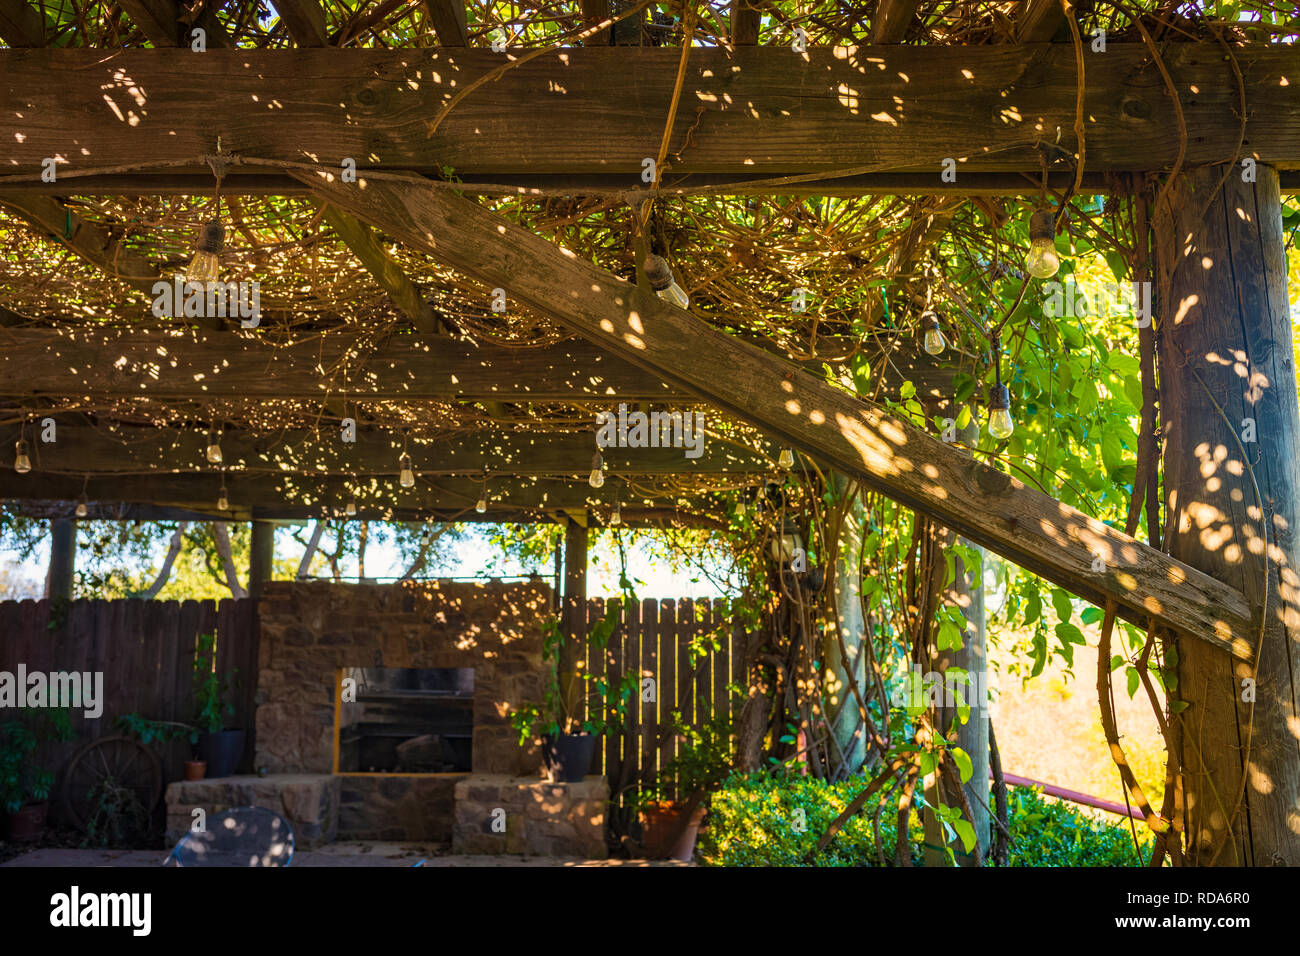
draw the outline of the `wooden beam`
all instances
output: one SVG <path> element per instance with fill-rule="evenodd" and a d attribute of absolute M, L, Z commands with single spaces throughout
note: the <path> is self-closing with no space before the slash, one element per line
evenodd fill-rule
<path fill-rule="evenodd" d="M 1255 639 L 1251 610 L 1240 592 L 944 444 L 913 425 L 800 369 L 722 332 L 464 198 L 411 181 L 371 180 L 362 188 L 302 172 L 301 179 L 313 183 L 320 200 L 338 204 L 412 246 L 487 282 L 505 287 L 513 298 L 551 315 L 597 344 L 684 387 L 906 506 L 930 515 L 946 526 L 1097 604 L 1112 598 L 1133 619 L 1153 617 L 1169 627 L 1248 658 Z M 1105 571 L 1092 570 L 1099 556 L 1105 563 Z"/>
<path fill-rule="evenodd" d="M 45 46 L 46 41 L 47 22 L 42 13 L 26 0 L 0 0 L 0 37 L 12 48 L 32 48 Z"/>
<path fill-rule="evenodd" d="M 757 45 L 762 13 L 752 5 L 753 0 L 730 0 L 729 11 L 729 23 L 731 44 L 735 47 Z"/>
<path fill-rule="evenodd" d="M 191 40 L 191 32 L 194 27 L 200 27 L 206 32 L 206 49 L 230 48 L 234 45 L 224 27 L 217 18 L 211 3 L 206 4 L 195 20 L 177 0 L 121 0 L 121 8 L 141 30 L 156 48 L 182 47 L 188 50 Z"/>
<path fill-rule="evenodd" d="M 1024 0 L 1021 11 L 1015 22 L 1016 38 L 1018 43 L 1043 43 L 1051 41 L 1065 21 L 1065 15 L 1061 0 Z"/>
<path fill-rule="evenodd" d="M 779 189 L 782 196 L 827 196 L 853 198 L 872 195 L 937 196 L 991 196 L 1040 195 L 1042 178 L 1031 180 L 1018 173 L 983 172 L 964 174 L 959 184 L 937 182 L 931 173 L 879 173 L 792 183 Z M 626 196 L 626 177 L 592 173 L 579 175 L 560 174 L 467 176 L 456 183 L 461 194 L 477 195 L 562 196 L 585 195 Z M 78 177 L 75 181 L 77 195 L 142 196 L 151 198 L 164 195 L 211 196 L 212 178 L 211 171 L 186 173 L 124 174 Z M 222 195 L 275 196 L 305 196 L 310 192 L 303 184 L 284 174 L 247 173 L 247 167 L 236 167 L 223 182 Z M 660 193 L 665 196 L 687 195 L 704 187 L 715 191 L 724 186 L 726 194 L 768 196 L 774 191 L 770 185 L 752 185 L 752 177 L 693 174 L 661 186 Z M 29 181 L 4 183 L 4 190 L 14 193 L 59 194 L 69 191 L 65 185 Z M 1114 183 L 1100 174 L 1085 172 L 1080 192 L 1087 195 L 1109 195 Z M 1280 173 L 1283 194 L 1300 193 L 1300 173 Z M 1073 183 L 1073 174 L 1050 173 L 1048 187 L 1063 192 Z"/>
<path fill-rule="evenodd" d="M 473 345 L 463 341 L 398 337 L 378 346 L 346 333 L 327 334 L 316 340 L 288 346 L 269 345 L 255 335 L 155 329 L 85 328 L 4 328 L 0 333 L 0 395 L 15 398 L 50 396 L 145 396 L 157 399 L 207 400 L 220 397 L 275 398 L 325 401 L 330 398 L 367 399 L 600 403 L 605 408 L 621 402 L 680 402 L 697 400 L 691 391 L 665 383 L 644 370 L 581 340 L 525 349 Z M 921 396 L 943 397 L 951 393 L 953 372 L 910 349 L 890 353 L 882 374 L 886 389 L 911 380 Z M 14 313 L 0 312 L 0 327 L 30 321 Z M 828 337 L 823 342 L 833 351 L 840 348 Z M 807 367 L 820 369 L 822 363 L 812 360 Z"/>
<path fill-rule="evenodd" d="M 423 0 L 432 22 L 440 45 L 444 47 L 466 47 L 468 39 L 465 0 Z"/>
<path fill-rule="evenodd" d="M 253 514 L 284 517 L 343 516 L 347 502 L 354 499 L 360 514 L 386 520 L 420 520 L 425 517 L 460 520 L 497 520 L 523 514 L 554 514 L 570 510 L 592 509 L 603 522 L 617 498 L 626 509 L 668 508 L 685 496 L 665 494 L 658 502 L 630 492 L 623 482 L 608 480 L 600 490 L 590 488 L 585 480 L 553 479 L 492 479 L 487 486 L 489 506 L 486 518 L 476 518 L 475 506 L 483 484 L 475 479 L 418 477 L 414 488 L 404 489 L 391 477 L 360 479 L 285 475 L 224 476 L 230 511 L 215 511 L 223 480 L 219 474 L 90 477 L 46 475 L 33 482 L 7 468 L 0 472 L 0 500 L 31 504 L 54 501 L 75 502 L 85 490 L 87 500 L 101 504 L 134 503 L 185 509 L 194 513 L 213 514 L 232 520 L 250 520 Z"/>
<path fill-rule="evenodd" d="M 872 44 L 895 44 L 902 43 L 915 15 L 920 0 L 880 0 L 872 19 L 869 39 Z"/>
<path fill-rule="evenodd" d="M 227 333 L 79 328 L 45 329 L 4 328 L 0 330 L 0 394 L 11 396 L 148 396 L 159 400 L 233 397 L 323 400 L 330 396 L 363 399 L 549 402 L 683 401 L 691 393 L 665 384 L 640 368 L 581 341 L 529 349 L 476 346 L 459 341 L 396 337 L 379 346 L 346 333 L 326 334 L 319 339 L 288 346 L 270 345 L 258 337 Z"/>
<path fill-rule="evenodd" d="M 194 156 L 197 173 L 220 135 L 224 149 L 263 160 L 312 161 L 333 169 L 350 157 L 362 168 L 406 169 L 431 176 L 450 165 L 460 178 L 545 175 L 623 177 L 624 189 L 641 189 L 642 159 L 656 153 L 680 58 L 676 49 L 568 48 L 531 59 L 463 97 L 430 136 L 430 124 L 450 98 L 502 63 L 491 50 L 328 50 L 168 52 L 141 50 L 0 50 L 0 140 L 6 143 L 3 172 L 37 183 L 44 157 L 68 155 L 82 171 Z M 1019 46 L 941 47 L 899 45 L 808 50 L 807 60 L 777 48 L 698 49 L 689 58 L 683 90 L 704 112 L 680 109 L 669 141 L 682 144 L 693 127 L 693 143 L 673 165 L 673 175 L 765 177 L 834 172 L 928 174 L 939 191 L 943 158 L 958 159 L 958 188 L 967 174 L 986 172 L 1041 174 L 1036 142 L 1046 139 L 1071 150 L 1076 104 L 1074 53 L 1068 44 Z M 1094 174 L 1171 166 L 1180 151 L 1177 123 L 1158 70 L 1141 44 L 1111 43 L 1104 68 L 1090 73 L 1085 100 L 1088 169 Z M 1259 162 L 1300 169 L 1300 51 L 1286 44 L 1236 50 L 1246 89 L 1246 141 Z M 1178 90 L 1198 89 L 1182 103 L 1188 135 L 1184 164 L 1220 162 L 1238 153 L 1238 86 L 1215 44 L 1172 43 L 1161 54 Z M 293 98 L 271 95 L 292 88 Z"/>
<path fill-rule="evenodd" d="M 324 12 L 318 0 L 275 0 L 274 6 L 298 47 L 324 47 L 329 45 L 329 39 Z"/>
<path fill-rule="evenodd" d="M 437 334 L 440 330 L 440 324 L 419 289 L 380 246 L 371 228 L 344 211 L 325 205 L 324 218 L 377 282 L 390 296 L 399 309 L 409 318 L 417 331 L 426 334 Z"/>
<path fill-rule="evenodd" d="M 397 475 L 404 448 L 417 474 L 476 477 L 484 475 L 587 477 L 596 448 L 594 414 L 590 430 L 575 432 L 531 433 L 496 432 L 476 433 L 432 442 L 408 439 L 387 430 L 358 429 L 355 442 L 343 442 L 339 427 L 261 435 L 228 430 L 219 437 L 224 459 L 220 470 L 206 461 L 207 431 L 164 429 L 141 426 L 97 427 L 59 422 L 55 443 L 30 442 L 33 474 L 93 475 L 162 473 L 187 474 L 215 472 L 314 475 Z M 779 449 L 766 442 L 759 452 L 706 434 L 698 458 L 686 458 L 684 447 L 608 448 L 603 452 L 608 472 L 612 476 L 713 475 L 760 475 L 773 472 Z M 20 435 L 20 426 L 0 426 L 0 468 L 12 467 L 13 448 Z"/>
<path fill-rule="evenodd" d="M 584 27 L 590 28 L 608 18 L 611 10 L 609 0 L 581 0 Z M 611 42 L 608 28 L 592 35 L 588 40 L 584 41 L 584 46 L 590 47 L 599 46 L 608 46 Z"/>
<path fill-rule="evenodd" d="M 103 226 L 85 220 L 57 198 L 29 193 L 0 192 L 0 206 L 12 212 L 36 228 L 41 236 L 58 242 L 111 277 L 150 295 L 152 286 L 159 279 L 159 269 L 144 257 L 132 251 L 113 238 Z"/>
<path fill-rule="evenodd" d="M 210 504 L 193 508 L 137 503 L 98 503 L 91 501 L 85 521 L 175 522 L 182 521 L 195 522 L 219 520 L 256 520 L 300 522 L 322 517 L 322 509 L 289 504 L 252 508 L 232 502 L 232 510 L 220 513 Z M 327 516 L 336 520 L 364 520 L 421 522 L 428 521 L 549 523 L 557 520 L 558 512 L 511 509 L 508 502 L 494 501 L 482 515 L 459 506 L 442 511 L 402 508 L 358 502 L 357 515 L 347 516 L 339 512 Z M 683 511 L 671 506 L 634 506 L 621 509 L 622 525 L 630 527 L 659 528 L 677 526 L 725 528 L 726 522 L 720 511 L 715 514 Z M 0 503 L 9 514 L 48 520 L 74 514 L 76 501 L 48 499 L 37 501 L 14 500 Z M 607 525 L 608 509 L 595 517 L 594 525 Z"/>

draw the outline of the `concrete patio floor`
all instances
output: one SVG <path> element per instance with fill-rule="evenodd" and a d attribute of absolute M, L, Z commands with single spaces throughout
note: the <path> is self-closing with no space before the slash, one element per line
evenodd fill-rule
<path fill-rule="evenodd" d="M 668 860 L 633 860 L 611 859 L 603 860 L 495 855 L 438 855 L 441 848 L 436 845 L 356 841 L 332 843 L 315 850 L 296 851 L 290 865 L 294 867 L 411 867 L 423 857 L 425 867 L 676 867 L 695 865 Z M 6 867 L 151 867 L 160 865 L 167 854 L 164 850 L 143 851 L 39 848 L 0 865 Z"/>

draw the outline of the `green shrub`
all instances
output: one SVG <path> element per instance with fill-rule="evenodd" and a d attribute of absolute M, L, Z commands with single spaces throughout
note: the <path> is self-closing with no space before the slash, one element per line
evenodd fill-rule
<path fill-rule="evenodd" d="M 699 859 L 709 866 L 801 866 L 828 826 L 869 781 L 866 775 L 834 784 L 813 777 L 779 774 L 732 775 L 712 797 L 706 827 L 700 834 Z M 1052 800 L 1030 789 L 1010 788 L 1008 806 L 1013 843 L 1010 854 L 1010 866 L 1138 866 L 1128 824 L 1097 821 L 1069 804 Z M 877 794 L 861 812 L 846 822 L 833 841 L 813 862 L 818 866 L 879 866 L 872 820 L 880 799 Z M 896 798 L 891 795 L 880 815 L 880 836 L 887 865 L 894 864 Z M 908 824 L 913 864 L 921 865 L 924 848 L 920 815 L 914 811 Z M 1144 855 L 1149 855 L 1150 838 L 1144 840 Z"/>

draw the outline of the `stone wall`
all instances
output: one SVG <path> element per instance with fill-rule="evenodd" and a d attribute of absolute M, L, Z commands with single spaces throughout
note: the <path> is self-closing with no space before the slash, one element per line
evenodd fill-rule
<path fill-rule="evenodd" d="M 589 777 L 580 783 L 556 783 L 499 776 L 473 775 L 455 784 L 455 823 L 453 831 L 453 851 L 468 854 L 515 854 L 596 859 L 607 857 L 604 820 L 610 790 L 604 777 Z"/>
<path fill-rule="evenodd" d="M 270 809 L 284 817 L 293 829 L 296 849 L 313 849 L 334 840 L 338 832 L 341 778 L 330 775 L 308 774 L 288 774 L 276 776 L 240 776 L 194 781 L 177 781 L 168 785 L 166 793 L 167 826 L 166 837 L 169 844 L 177 842 L 194 824 L 193 810 L 200 807 L 208 817 L 232 808 L 253 806 Z"/>
<path fill-rule="evenodd" d="M 390 585 L 277 582 L 267 584 L 259 608 L 261 632 L 256 715 L 256 766 L 272 773 L 330 773 L 333 769 L 335 685 L 338 672 L 342 667 L 418 668 L 474 667 L 473 771 L 477 774 L 531 775 L 538 772 L 541 760 L 535 748 L 521 749 L 508 718 L 521 703 L 542 699 L 542 625 L 551 608 L 551 589 L 542 582 L 492 582 L 402 582 Z"/>
<path fill-rule="evenodd" d="M 337 839 L 344 840 L 417 841 L 436 843 L 451 843 L 452 835 L 454 790 L 457 782 L 468 778 L 462 775 L 446 776 L 384 776 L 340 775 L 340 797 Z"/>

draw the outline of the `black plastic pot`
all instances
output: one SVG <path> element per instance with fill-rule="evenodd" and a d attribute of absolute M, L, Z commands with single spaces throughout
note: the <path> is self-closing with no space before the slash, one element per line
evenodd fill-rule
<path fill-rule="evenodd" d="M 543 739 L 543 759 L 552 782 L 567 783 L 576 783 L 582 781 L 591 767 L 598 738 L 593 735 L 584 733 L 579 735 L 566 734 L 546 735 Z"/>
<path fill-rule="evenodd" d="M 214 733 L 200 734 L 197 744 L 198 758 L 207 762 L 207 778 L 213 778 L 230 776 L 235 773 L 243 753 L 246 737 L 245 730 L 225 730 Z"/>

